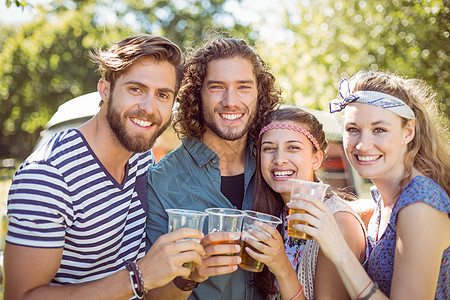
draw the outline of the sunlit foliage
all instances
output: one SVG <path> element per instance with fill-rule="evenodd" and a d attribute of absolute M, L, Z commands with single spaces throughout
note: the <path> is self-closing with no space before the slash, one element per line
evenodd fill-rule
<path fill-rule="evenodd" d="M 300 106 L 308 106 L 312 108 L 326 109 L 328 101 L 338 96 L 337 88 L 341 79 L 350 76 L 360 70 L 385 70 L 397 72 L 408 77 L 422 78 L 432 85 L 438 94 L 442 109 L 450 114 L 450 1 L 429 0 L 425 1 L 401 0 L 386 1 L 350 0 L 303 0 L 297 1 L 285 0 L 280 3 L 286 7 L 284 18 L 286 30 L 284 32 L 287 38 L 280 42 L 275 42 L 268 46 L 264 43 L 258 44 L 258 49 L 270 62 L 285 92 L 286 102 L 295 103 Z"/>
<path fill-rule="evenodd" d="M 32 6 L 41 11 L 41 16 L 31 23 L 18 26 L 1 26 L 0 34 L 0 158 L 11 157 L 22 159 L 29 154 L 41 129 L 60 104 L 76 96 L 95 90 L 98 77 L 87 55 L 93 47 L 106 45 L 129 35 L 142 32 L 167 36 L 185 50 L 200 43 L 208 29 L 212 28 L 227 31 L 230 35 L 245 39 L 257 49 L 263 59 L 269 63 L 283 91 L 285 102 L 325 110 L 329 100 L 338 96 L 337 87 L 341 79 L 350 76 L 360 70 L 390 70 L 409 77 L 422 78 L 432 85 L 438 94 L 442 109 L 450 115 L 450 0 L 373 0 L 280 0 L 276 3 L 284 8 L 284 13 L 277 15 L 283 25 L 278 34 L 268 39 L 258 39 L 260 24 L 239 21 L 224 8 L 228 0 L 58 0 L 49 2 L 43 6 Z M 30 5 L 31 1 L 6 1 L 6 5 Z"/>
<path fill-rule="evenodd" d="M 228 31 L 234 35 L 244 37 L 249 30 L 234 22 L 230 28 L 222 27 L 219 19 L 227 15 L 221 8 L 225 0 L 181 1 L 133 1 L 129 0 L 117 1 L 98 0 L 64 1 L 53 1 L 48 5 L 40 8 L 43 15 L 32 23 L 14 27 L 8 26 L 1 30 L 0 41 L 0 158 L 8 157 L 25 158 L 30 152 L 37 139 L 40 131 L 60 104 L 74 97 L 95 90 L 99 76 L 89 58 L 89 52 L 92 48 L 108 45 L 130 35 L 144 32 L 168 37 L 182 47 L 200 43 L 204 29 L 212 27 Z"/>

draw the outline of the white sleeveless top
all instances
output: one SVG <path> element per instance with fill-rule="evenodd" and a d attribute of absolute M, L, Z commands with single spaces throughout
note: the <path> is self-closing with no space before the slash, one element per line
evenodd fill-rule
<path fill-rule="evenodd" d="M 303 293 L 304 293 L 306 299 L 310 300 L 314 299 L 314 291 L 315 273 L 317 264 L 317 260 L 319 249 L 319 243 L 314 239 L 312 240 L 308 240 L 302 253 L 298 268 L 298 272 L 297 273 L 299 281 L 304 287 Z M 347 212 L 353 215 L 359 222 L 364 233 L 364 237 L 366 238 L 366 232 L 364 223 L 354 210 L 344 201 L 337 196 L 334 193 L 331 197 L 325 200 L 325 203 L 330 210 L 332 211 L 333 215 L 339 212 Z"/>

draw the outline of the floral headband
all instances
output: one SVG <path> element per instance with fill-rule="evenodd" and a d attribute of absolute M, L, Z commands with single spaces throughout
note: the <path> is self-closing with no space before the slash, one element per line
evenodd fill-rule
<path fill-rule="evenodd" d="M 391 95 L 380 92 L 372 91 L 358 91 L 350 95 L 350 88 L 348 80 L 345 79 L 341 81 L 339 90 L 342 100 L 336 99 L 330 101 L 330 113 L 338 112 L 344 109 L 349 103 L 356 102 L 365 103 L 384 108 L 395 113 L 396 114 L 407 119 L 415 119 L 414 111 L 409 107 L 406 103 L 400 99 Z"/>
<path fill-rule="evenodd" d="M 310 132 L 305 129 L 294 124 L 288 123 L 281 123 L 275 122 L 267 125 L 262 128 L 259 134 L 259 136 L 260 136 L 264 133 L 269 130 L 276 129 L 282 129 L 293 130 L 301 133 L 305 135 L 313 144 L 319 152 L 320 148 L 319 144 L 315 138 Z"/>

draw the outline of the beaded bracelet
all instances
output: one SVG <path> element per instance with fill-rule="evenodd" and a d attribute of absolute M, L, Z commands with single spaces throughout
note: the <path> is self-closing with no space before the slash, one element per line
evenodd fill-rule
<path fill-rule="evenodd" d="M 359 298 L 358 296 L 357 300 L 369 300 L 371 296 L 375 293 L 378 288 L 378 285 L 375 281 L 374 284 L 372 288 L 366 296 Z"/>
<path fill-rule="evenodd" d="M 126 264 L 126 268 L 129 272 L 130 279 L 133 292 L 138 299 L 143 299 L 147 291 L 145 287 L 141 272 L 140 271 L 136 263 L 134 262 L 127 262 Z"/>

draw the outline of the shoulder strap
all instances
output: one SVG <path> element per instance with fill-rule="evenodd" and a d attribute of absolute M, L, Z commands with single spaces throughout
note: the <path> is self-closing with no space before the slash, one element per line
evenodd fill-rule
<path fill-rule="evenodd" d="M 297 274 L 300 282 L 304 287 L 304 293 L 307 300 L 314 299 L 314 291 L 315 273 L 317 265 L 317 259 L 319 250 L 319 246 L 318 242 L 314 239 L 307 242 L 304 249 L 300 260 Z M 338 212 L 347 212 L 353 215 L 357 219 L 360 224 L 363 231 L 366 242 L 366 248 L 367 246 L 367 236 L 365 226 L 363 222 L 359 216 L 351 207 L 338 197 L 335 195 L 333 195 L 324 202 L 334 215 Z"/>

